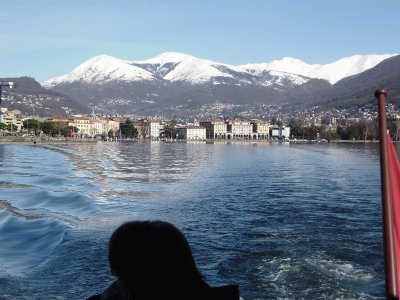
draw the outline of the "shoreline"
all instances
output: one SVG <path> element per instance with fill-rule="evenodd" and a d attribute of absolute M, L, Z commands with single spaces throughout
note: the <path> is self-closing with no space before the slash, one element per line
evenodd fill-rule
<path fill-rule="evenodd" d="M 46 144 L 73 143 L 95 143 L 99 141 L 101 140 L 83 139 L 79 139 L 61 138 L 57 138 L 29 137 L 24 137 L 6 136 L 2 136 L 4 137 L 0 137 L 0 145 L 3 144 Z"/>
<path fill-rule="evenodd" d="M 110 142 L 133 142 L 128 140 L 108 141 L 104 141 L 100 139 L 83 138 L 60 138 L 38 137 L 27 137 L 5 136 L 0 136 L 0 145 L 3 144 L 59 144 L 63 143 L 67 144 L 72 143 L 87 143 Z M 264 140 L 201 140 L 176 140 L 171 143 L 183 143 L 181 142 L 190 143 L 207 143 L 211 144 L 226 143 L 255 143 L 253 144 L 264 143 L 276 144 L 279 142 Z M 323 142 L 322 144 L 335 143 L 363 143 L 367 144 L 372 143 L 379 143 L 379 140 L 332 140 L 328 142 Z M 290 142 L 290 144 L 321 144 L 320 142 L 297 141 L 299 142 Z M 137 140 L 134 142 L 151 142 L 153 141 L 147 140 Z M 395 144 L 399 141 L 394 141 Z"/>

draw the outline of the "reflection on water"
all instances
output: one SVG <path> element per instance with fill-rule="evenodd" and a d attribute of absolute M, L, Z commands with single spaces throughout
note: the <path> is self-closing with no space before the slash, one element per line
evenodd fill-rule
<path fill-rule="evenodd" d="M 4 159 L 4 155 L 5 147 L 0 147 L 0 163 L 2 163 Z"/>
<path fill-rule="evenodd" d="M 140 219 L 160 219 L 172 222 L 184 231 L 190 242 L 200 269 L 212 285 L 239 283 L 243 299 L 296 298 L 300 299 L 321 298 L 381 298 L 384 292 L 380 216 L 379 161 L 377 144 L 280 145 L 241 143 L 156 143 L 109 143 L 34 145 L 0 145 L 0 262 L 0 297 L 15 298 L 28 294 L 34 299 L 44 299 L 50 296 L 73 299 L 99 292 L 113 279 L 108 269 L 106 253 L 108 236 L 123 220 Z"/>

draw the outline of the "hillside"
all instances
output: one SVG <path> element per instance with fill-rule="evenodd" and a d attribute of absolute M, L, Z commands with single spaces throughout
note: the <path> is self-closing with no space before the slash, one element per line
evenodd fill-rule
<path fill-rule="evenodd" d="M 161 114 L 173 112 L 180 114 L 198 109 L 199 106 L 215 103 L 250 105 L 288 104 L 290 106 L 305 106 L 317 103 L 323 103 L 338 98 L 337 105 L 346 100 L 340 100 L 341 91 L 336 88 L 344 77 L 351 75 L 356 76 L 374 68 L 378 64 L 392 55 L 357 55 L 341 59 L 326 65 L 311 65 L 294 58 L 287 58 L 269 63 L 253 64 L 234 66 L 197 58 L 183 53 L 168 52 L 144 61 L 127 61 L 104 55 L 93 57 L 77 67 L 69 73 L 42 83 L 46 88 L 79 100 L 82 105 L 94 108 L 101 113 L 140 114 Z"/>
<path fill-rule="evenodd" d="M 88 108 L 70 97 L 61 94 L 61 93 L 43 88 L 39 82 L 32 78 L 28 77 L 22 77 L 18 78 L 0 78 L 0 81 L 11 81 L 15 83 L 13 89 L 3 88 L 2 106 L 12 110 L 17 109 L 28 115 L 50 116 L 57 115 L 67 115 L 73 113 L 84 112 L 88 112 Z"/>
<path fill-rule="evenodd" d="M 345 107 L 357 105 L 363 105 L 375 101 L 374 95 L 374 91 L 379 88 L 384 88 L 389 92 L 388 102 L 400 105 L 400 55 L 393 57 L 385 60 L 373 68 L 359 74 L 342 79 L 324 93 L 320 93 L 320 102 L 327 107 Z"/>
<path fill-rule="evenodd" d="M 19 109 L 25 113 L 46 116 L 57 114 L 86 113 L 94 109 L 99 113 L 105 114 L 176 115 L 193 115 L 201 106 L 218 104 L 247 106 L 272 105 L 278 104 L 285 110 L 305 108 L 316 105 L 325 108 L 335 107 L 342 108 L 369 103 L 374 100 L 373 94 L 376 89 L 382 87 L 388 89 L 390 101 L 400 105 L 400 56 L 386 55 L 351 56 L 326 65 L 310 65 L 293 58 L 287 58 L 269 63 L 235 66 L 204 60 L 180 53 L 165 53 L 154 58 L 143 61 L 125 61 L 105 55 L 97 56 L 88 60 L 69 73 L 42 83 L 45 88 L 32 78 L 27 77 L 15 78 L 4 78 L 0 80 L 15 82 L 15 89 L 7 91 L 9 97 L 5 97 L 4 105 L 11 109 Z M 353 75 L 342 78 L 348 74 Z"/>

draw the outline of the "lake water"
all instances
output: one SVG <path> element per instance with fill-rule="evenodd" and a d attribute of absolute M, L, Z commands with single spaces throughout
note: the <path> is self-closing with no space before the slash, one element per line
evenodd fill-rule
<path fill-rule="evenodd" d="M 107 260 L 107 243 L 112 231 L 124 221 L 131 220 L 161 219 L 174 223 L 187 236 L 199 268 L 212 286 L 238 283 L 243 299 L 273 299 L 277 298 L 298 299 L 382 299 L 384 295 L 384 279 L 381 228 L 380 182 L 378 144 L 336 144 L 292 145 L 237 143 L 208 144 L 204 143 L 105 143 L 13 145 L 0 145 L 0 299 L 81 299 L 104 290 L 114 278 L 110 273 Z"/>

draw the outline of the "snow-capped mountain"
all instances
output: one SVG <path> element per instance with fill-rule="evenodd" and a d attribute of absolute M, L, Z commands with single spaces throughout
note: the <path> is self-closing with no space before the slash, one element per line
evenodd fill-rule
<path fill-rule="evenodd" d="M 315 64 L 307 64 L 302 61 L 295 58 L 286 57 L 281 60 L 275 60 L 269 63 L 255 64 L 250 64 L 239 66 L 239 68 L 247 72 L 252 73 L 257 75 L 267 70 L 281 71 L 282 72 L 296 74 L 311 78 L 320 79 L 324 79 L 333 84 L 346 77 L 358 74 L 372 68 L 384 60 L 397 54 L 387 54 L 385 55 L 355 55 L 350 57 L 346 57 L 325 65 Z"/>
<path fill-rule="evenodd" d="M 153 74 L 141 68 L 136 67 L 122 60 L 106 55 L 102 55 L 91 58 L 67 74 L 47 81 L 41 84 L 46 87 L 55 86 L 59 84 L 76 82 L 91 83 L 100 83 L 114 80 L 125 81 L 153 80 L 154 78 Z"/>
<path fill-rule="evenodd" d="M 182 81 L 194 84 L 200 84 L 211 80 L 211 78 L 220 77 L 233 78 L 233 76 L 227 73 L 220 71 L 217 66 L 222 64 L 212 62 L 212 61 L 200 59 L 186 54 L 172 52 L 168 52 L 147 60 L 131 62 L 132 65 L 148 70 L 160 78 L 172 82 Z"/>
<path fill-rule="evenodd" d="M 213 77 L 232 77 L 231 75 L 223 73 L 213 66 L 213 62 L 196 58 L 185 54 L 172 52 L 162 54 L 151 59 L 140 61 L 126 61 L 105 55 L 99 55 L 88 60 L 67 74 L 44 82 L 42 86 L 51 87 L 66 83 L 78 82 L 92 84 L 98 84 L 112 81 L 127 82 L 153 81 L 160 80 L 164 80 L 172 82 L 181 81 L 198 84 L 208 81 Z"/>
<path fill-rule="evenodd" d="M 240 84 L 257 84 L 267 86 L 275 85 L 279 86 L 300 85 L 308 81 L 312 78 L 324 79 L 333 84 L 346 77 L 358 74 L 372 67 L 395 54 L 381 55 L 359 55 L 343 58 L 326 65 L 314 64 L 307 64 L 298 59 L 286 57 L 281 60 L 275 60 L 269 63 L 251 64 L 235 66 L 197 58 L 183 53 L 167 52 L 153 58 L 142 61 L 126 61 L 105 55 L 96 56 L 88 60 L 67 74 L 44 82 L 43 86 L 50 88 L 62 84 L 77 82 L 89 84 L 99 84 L 112 81 L 125 82 L 155 81 L 159 80 L 171 82 L 186 82 L 194 85 L 208 83 L 221 84 L 226 80 Z"/>
<path fill-rule="evenodd" d="M 104 113 L 112 112 L 125 114 L 143 112 L 164 114 L 168 112 L 173 114 L 178 109 L 181 113 L 196 110 L 205 105 L 213 105 L 217 103 L 245 105 L 257 105 L 286 103 L 319 103 L 347 97 L 353 97 L 352 88 L 341 84 L 351 78 L 360 76 L 376 69 L 384 63 L 400 57 L 391 55 L 357 55 L 340 59 L 327 65 L 308 64 L 294 58 L 285 58 L 266 63 L 235 66 L 197 58 L 183 53 L 168 52 L 147 60 L 137 61 L 123 60 L 105 55 L 96 56 L 83 63 L 68 74 L 46 81 L 43 85 L 48 89 L 78 100 L 80 104 L 93 108 Z M 357 84 L 363 92 L 365 79 Z M 397 74 L 395 69 L 391 74 Z M 350 94 L 343 91 L 352 91 Z M 384 75 L 376 75 L 380 78 Z M 378 82 L 372 81 L 372 85 Z"/>

